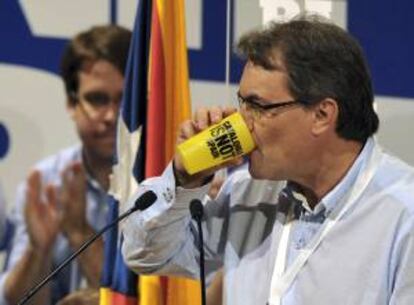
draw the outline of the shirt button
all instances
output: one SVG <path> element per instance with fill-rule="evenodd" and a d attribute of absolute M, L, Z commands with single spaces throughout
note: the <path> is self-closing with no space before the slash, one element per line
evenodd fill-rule
<path fill-rule="evenodd" d="M 162 194 L 164 198 L 164 200 L 168 203 L 169 203 L 174 199 L 174 195 L 173 191 L 169 188 L 167 187 L 165 191 Z"/>
<path fill-rule="evenodd" d="M 297 243 L 297 249 L 300 249 L 304 247 L 304 243 L 305 243 L 304 239 L 302 237 L 300 238 L 299 239 Z"/>

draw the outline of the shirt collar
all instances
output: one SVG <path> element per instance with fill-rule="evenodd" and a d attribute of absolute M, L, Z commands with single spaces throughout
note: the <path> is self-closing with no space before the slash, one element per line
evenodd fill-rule
<path fill-rule="evenodd" d="M 353 164 L 346 174 L 338 184 L 329 192 L 324 196 L 318 204 L 325 207 L 325 216 L 328 217 L 333 210 L 341 200 L 351 189 L 355 182 L 357 178 L 366 167 L 374 148 L 375 144 L 374 138 L 369 138 L 366 142 L 362 150 Z"/>
<path fill-rule="evenodd" d="M 104 190 L 99 183 L 92 175 L 90 171 L 90 167 L 88 165 L 84 156 L 83 150 L 84 149 L 80 148 L 76 157 L 76 161 L 81 161 L 84 166 L 86 179 L 88 187 L 93 190 L 100 192 L 105 192 Z"/>

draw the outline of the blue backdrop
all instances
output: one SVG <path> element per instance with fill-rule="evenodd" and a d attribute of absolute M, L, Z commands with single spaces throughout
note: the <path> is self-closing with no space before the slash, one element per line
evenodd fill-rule
<path fill-rule="evenodd" d="M 367 0 L 361 1 L 349 0 L 347 17 L 349 30 L 356 36 L 364 47 L 373 76 L 375 90 L 375 94 L 400 97 L 414 97 L 414 88 L 411 77 L 414 66 L 412 55 L 414 51 L 414 40 L 410 34 L 414 25 L 413 13 L 414 9 L 414 2 L 406 1 Z M 33 36 L 28 25 L 19 1 L 13 0 L 1 0 L 0 5 L 0 63 L 15 64 L 47 71 L 53 73 L 58 73 L 59 58 L 66 39 L 47 38 Z M 201 49 L 193 50 L 189 48 L 190 78 L 195 80 L 223 82 L 225 78 L 225 53 L 226 1 L 222 0 L 202 1 L 202 38 Z M 0 159 L 6 155 L 10 141 L 6 126 L 0 120 Z M 235 83 L 239 78 L 241 70 L 241 62 L 233 55 L 231 59 L 231 81 Z M 116 23 L 118 0 L 110 0 L 110 12 L 109 21 Z"/>

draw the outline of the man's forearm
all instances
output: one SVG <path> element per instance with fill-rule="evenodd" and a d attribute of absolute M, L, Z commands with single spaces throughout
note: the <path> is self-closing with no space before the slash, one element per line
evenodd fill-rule
<path fill-rule="evenodd" d="M 146 191 L 150 189 L 156 193 L 158 199 L 155 203 L 143 211 L 124 220 L 121 225 L 124 240 L 122 252 L 126 263 L 133 271 L 140 273 L 163 274 L 172 274 L 182 276 L 198 277 L 199 272 L 197 259 L 198 251 L 194 244 L 194 232 L 190 229 L 191 218 L 188 203 L 195 198 L 203 198 L 208 189 L 208 185 L 195 189 L 188 190 L 180 188 L 176 188 L 174 175 L 171 163 L 160 177 L 152 178 L 142 182 L 137 192 L 125 205 L 125 209 L 132 207 L 137 199 Z"/>
<path fill-rule="evenodd" d="M 36 250 L 29 246 L 20 260 L 8 274 L 4 285 L 5 297 L 9 304 L 16 304 L 31 288 L 42 280 L 51 270 L 51 254 Z M 45 285 L 33 298 L 31 304 L 45 305 L 50 304 L 50 285 Z"/>
<path fill-rule="evenodd" d="M 77 258 L 82 271 L 86 278 L 89 286 L 95 288 L 99 287 L 103 263 L 103 255 L 104 247 L 102 237 L 92 243 L 81 255 Z M 85 242 L 95 234 L 92 228 L 87 228 L 89 229 L 81 234 L 73 234 L 68 237 L 71 248 L 75 251 L 79 249 L 83 244 Z"/>

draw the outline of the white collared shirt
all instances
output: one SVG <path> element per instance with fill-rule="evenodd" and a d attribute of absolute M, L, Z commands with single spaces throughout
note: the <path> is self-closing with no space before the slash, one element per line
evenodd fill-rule
<path fill-rule="evenodd" d="M 304 209 L 295 220 L 288 242 L 288 265 L 294 260 L 300 249 L 307 247 L 318 235 L 321 227 L 336 209 L 341 211 L 340 201 L 356 188 L 360 195 L 355 202 L 329 231 L 306 262 L 282 298 L 282 305 L 311 305 L 338 304 L 367 305 L 388 304 L 409 305 L 414 304 L 414 170 L 399 160 L 382 152 L 373 139 L 369 139 L 355 163 L 341 182 L 323 198 L 318 208 L 313 213 Z M 205 206 L 207 235 L 205 240 L 208 269 L 224 264 L 224 305 L 263 305 L 268 302 L 272 276 L 282 230 L 291 201 L 284 202 L 279 199 L 279 194 L 286 183 L 252 180 L 247 171 L 233 173 L 226 182 L 215 201 L 208 201 Z M 202 198 L 209 186 L 191 190 L 176 189 L 172 168 L 168 167 L 163 176 L 146 180 L 135 197 L 149 188 L 158 193 L 158 199 L 153 206 L 139 214 L 133 215 L 122 225 L 125 238 L 123 252 L 129 266 L 139 272 L 182 275 L 198 277 L 198 252 L 194 234 L 195 230 L 189 215 L 188 204 L 195 197 Z M 372 170 L 374 175 L 363 188 L 354 180 Z M 380 157 L 370 163 L 375 153 Z M 167 191 L 174 196 L 163 196 Z"/>
<path fill-rule="evenodd" d="M 0 275 L 0 305 L 7 305 L 4 294 L 4 282 L 8 274 L 20 260 L 27 246 L 28 238 L 24 216 L 25 200 L 25 189 L 26 185 L 24 181 L 19 186 L 17 191 L 15 204 L 10 215 L 15 227 L 15 233 L 5 269 Z M 35 167 L 40 171 L 42 179 L 42 186 L 51 183 L 57 186 L 61 186 L 61 173 L 68 165 L 77 162 L 82 161 L 81 146 L 77 145 L 62 150 L 55 154 L 44 159 L 37 163 Z M 87 175 L 87 187 L 86 198 L 87 202 L 86 211 L 87 220 L 95 230 L 101 229 L 106 224 L 108 211 L 107 196 L 106 192 L 101 188 L 97 182 Z M 51 304 L 55 304 L 60 299 L 69 293 L 78 290 L 84 280 L 84 277 L 75 259 L 71 264 L 54 277 L 52 281 L 52 296 Z M 57 266 L 73 252 L 66 237 L 59 233 L 56 239 L 53 250 L 53 269 Z"/>

